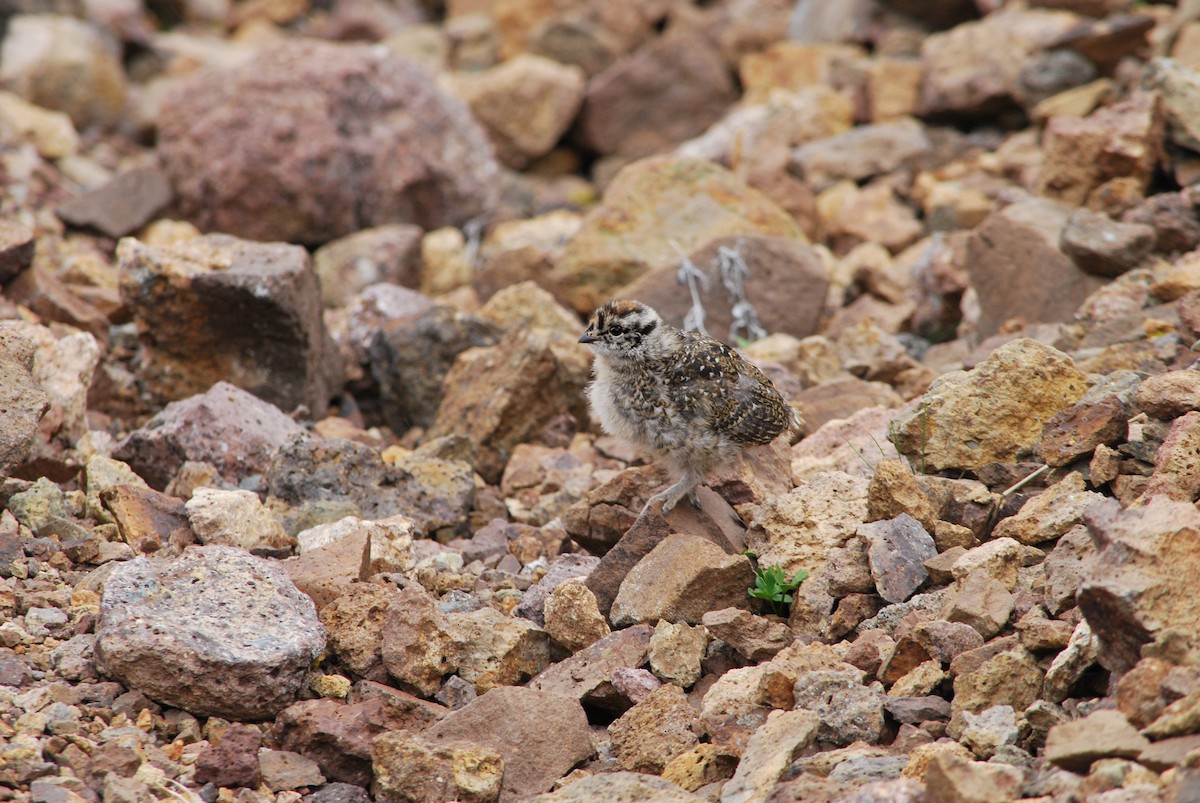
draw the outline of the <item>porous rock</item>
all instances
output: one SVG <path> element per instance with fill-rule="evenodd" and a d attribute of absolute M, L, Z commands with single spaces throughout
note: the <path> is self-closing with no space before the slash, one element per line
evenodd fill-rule
<path fill-rule="evenodd" d="M 235 485 L 248 476 L 266 473 L 275 450 L 303 431 L 303 427 L 270 403 L 226 382 L 218 382 L 204 393 L 169 404 L 146 424 L 133 432 L 115 448 L 113 456 L 125 462 L 154 488 L 163 490 L 186 461 L 212 464 L 225 481 Z"/>
<path fill-rule="evenodd" d="M 1024 337 L 1001 346 L 970 372 L 954 371 L 937 378 L 919 404 L 893 419 L 888 435 L 900 452 L 928 471 L 977 468 L 991 462 L 1009 462 L 1032 450 L 1042 435 L 1043 425 L 1052 415 L 1076 402 L 1087 389 L 1088 379 L 1065 353 Z"/>
<path fill-rule="evenodd" d="M 182 213 L 204 230 L 222 231 L 251 239 L 317 244 L 366 228 L 389 223 L 415 223 L 427 229 L 463 223 L 489 209 L 495 196 L 498 169 L 484 132 L 462 103 L 440 91 L 420 68 L 384 48 L 298 39 L 263 48 L 255 57 L 233 66 L 200 71 L 179 83 L 165 98 L 158 116 L 159 153 L 178 194 Z M 359 86 L 371 86 L 372 92 L 358 92 Z"/>
<path fill-rule="evenodd" d="M 325 635 L 311 600 L 297 589 L 281 568 L 231 546 L 192 547 L 176 560 L 136 558 L 115 569 L 105 585 L 96 632 L 96 659 L 104 671 L 163 703 L 201 715 L 240 719 L 269 718 L 293 701 L 304 681 L 310 663 L 324 647 Z"/>

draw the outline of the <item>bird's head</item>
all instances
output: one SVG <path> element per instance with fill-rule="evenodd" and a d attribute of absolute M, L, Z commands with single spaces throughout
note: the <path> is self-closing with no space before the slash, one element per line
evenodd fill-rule
<path fill-rule="evenodd" d="M 596 355 L 618 361 L 639 361 L 660 356 L 670 329 L 655 310 L 637 301 L 621 299 L 612 301 L 600 307 L 593 313 L 579 342 L 588 345 Z"/>

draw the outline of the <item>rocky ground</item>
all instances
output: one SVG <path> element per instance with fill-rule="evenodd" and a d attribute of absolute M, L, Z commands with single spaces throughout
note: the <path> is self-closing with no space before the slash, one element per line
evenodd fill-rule
<path fill-rule="evenodd" d="M 716 0 L 446 0 L 177 0 L 18 0 L 4 4 L 0 84 L 0 799 L 40 803 L 472 801 L 1196 802 L 1200 786 L 1200 196 L 1200 4 L 1088 0 Z M 632 296 L 742 348 L 805 414 L 806 439 L 751 451 L 669 516 L 634 517 L 665 476 L 594 426 L 583 398 L 591 357 L 576 341 L 591 307 L 614 296 Z M 747 594 L 770 568 L 809 573 L 789 603 Z"/>

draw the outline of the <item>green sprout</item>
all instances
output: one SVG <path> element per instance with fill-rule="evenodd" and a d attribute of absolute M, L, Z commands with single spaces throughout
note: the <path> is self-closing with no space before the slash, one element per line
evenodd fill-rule
<path fill-rule="evenodd" d="M 782 616 L 787 614 L 788 609 L 794 598 L 793 593 L 808 576 L 808 572 L 800 570 L 789 580 L 782 567 L 776 566 L 755 568 L 755 586 L 747 590 L 751 597 L 766 601 L 772 611 Z"/>

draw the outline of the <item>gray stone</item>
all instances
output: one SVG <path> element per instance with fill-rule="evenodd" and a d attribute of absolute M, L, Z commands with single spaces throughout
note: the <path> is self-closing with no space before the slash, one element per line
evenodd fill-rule
<path fill-rule="evenodd" d="M 163 703 L 200 715 L 239 719 L 270 718 L 294 700 L 306 678 L 310 663 L 324 648 L 325 636 L 311 600 L 297 589 L 281 567 L 229 546 L 192 547 L 175 560 L 137 558 L 118 567 L 105 584 L 96 636 L 96 663 L 109 675 Z"/>

